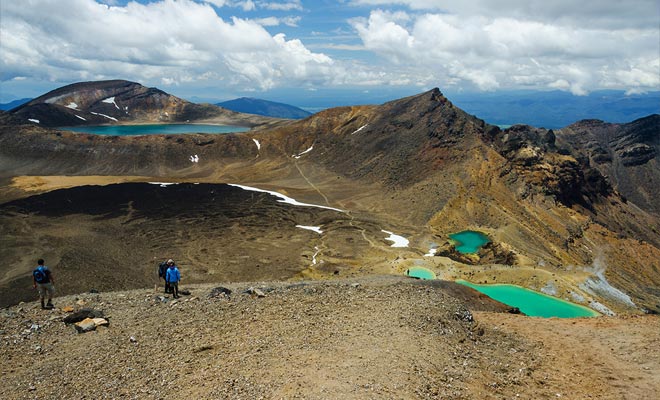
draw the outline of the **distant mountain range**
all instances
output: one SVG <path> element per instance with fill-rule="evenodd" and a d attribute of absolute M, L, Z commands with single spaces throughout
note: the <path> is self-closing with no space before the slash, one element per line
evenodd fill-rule
<path fill-rule="evenodd" d="M 312 113 L 291 105 L 254 98 L 244 97 L 218 103 L 215 105 L 237 112 L 253 114 L 278 118 L 297 119 L 305 118 L 313 114 Z"/>
<path fill-rule="evenodd" d="M 7 111 L 17 107 L 26 103 L 32 100 L 31 98 L 24 98 L 22 99 L 14 100 L 10 102 L 6 103 L 0 103 L 0 110 L 2 110 Z"/>
<path fill-rule="evenodd" d="M 487 93 L 456 93 L 451 95 L 452 101 L 458 106 L 470 113 L 493 124 L 502 125 L 525 124 L 552 129 L 564 127 L 584 119 L 596 119 L 613 123 L 625 123 L 654 114 L 660 114 L 660 92 L 651 92 L 644 94 L 627 95 L 621 90 L 604 90 L 590 93 L 584 96 L 576 96 L 568 92 L 558 91 L 541 92 L 535 91 L 522 91 Z"/>
<path fill-rule="evenodd" d="M 108 81 L 81 82 L 59 88 L 29 101 L 11 110 L 10 118 L 19 123 L 32 123 L 47 127 L 133 123 L 171 123 L 202 122 L 250 127 L 281 123 L 282 121 L 266 117 L 235 112 L 212 104 L 198 104 L 189 102 L 158 89 L 145 87 L 138 83 L 122 80 L 106 80 Z"/>

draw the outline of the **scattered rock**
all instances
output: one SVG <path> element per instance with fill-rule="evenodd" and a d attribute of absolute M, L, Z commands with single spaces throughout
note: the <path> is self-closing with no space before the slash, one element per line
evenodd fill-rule
<path fill-rule="evenodd" d="M 97 310 L 85 308 L 77 312 L 73 313 L 62 319 L 63 323 L 69 324 L 76 323 L 84 320 L 85 319 L 100 318 L 104 317 L 102 310 Z"/>
<path fill-rule="evenodd" d="M 215 287 L 217 288 L 213 288 L 208 296 L 208 298 L 223 298 L 227 297 L 227 298 L 231 295 L 232 291 L 230 289 L 223 287 Z"/>
<path fill-rule="evenodd" d="M 250 287 L 244 292 L 254 296 L 259 297 L 261 298 L 266 296 L 264 292 L 258 288 Z"/>
<path fill-rule="evenodd" d="M 88 332 L 96 329 L 96 324 L 93 318 L 87 318 L 83 320 L 75 323 L 74 325 L 77 331 L 80 333 Z"/>
<path fill-rule="evenodd" d="M 61 309 L 64 312 L 73 312 L 74 310 L 75 309 L 71 306 L 66 306 Z"/>

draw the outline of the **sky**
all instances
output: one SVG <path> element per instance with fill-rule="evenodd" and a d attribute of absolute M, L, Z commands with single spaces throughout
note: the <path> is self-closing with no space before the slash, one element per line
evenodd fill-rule
<path fill-rule="evenodd" d="M 562 90 L 581 97 L 599 89 L 615 89 L 634 94 L 660 90 L 660 2 L 654 0 L 339 0 L 240 0 L 0 0 L 0 102 L 38 95 L 73 82 L 125 78 L 190 100 L 219 101 L 245 96 L 299 103 L 309 99 L 331 98 L 338 103 L 364 104 L 360 99 L 396 98 L 438 87 L 444 92 L 493 92 L 517 90 Z"/>

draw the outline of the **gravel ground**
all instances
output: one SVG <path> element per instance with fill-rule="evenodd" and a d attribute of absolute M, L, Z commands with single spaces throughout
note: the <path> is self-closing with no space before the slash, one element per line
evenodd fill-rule
<path fill-rule="evenodd" d="M 545 365 L 543 343 L 501 328 L 496 314 L 481 311 L 486 324 L 474 319 L 471 302 L 451 296 L 449 289 L 415 280 L 391 277 L 375 277 L 341 281 L 288 283 L 246 283 L 225 285 L 233 292 L 228 296 L 218 293 L 214 285 L 188 286 L 191 294 L 176 300 L 153 289 L 59 297 L 55 299 L 56 310 L 41 310 L 37 303 L 25 303 L 0 311 L 0 375 L 0 399 L 260 399 L 399 399 L 422 398 L 462 399 L 487 398 L 555 398 L 563 381 L 542 378 L 559 366 Z M 66 307 L 101 309 L 111 324 L 87 333 L 79 333 L 61 320 L 69 314 L 61 309 Z M 500 314 L 524 322 L 528 317 Z"/>

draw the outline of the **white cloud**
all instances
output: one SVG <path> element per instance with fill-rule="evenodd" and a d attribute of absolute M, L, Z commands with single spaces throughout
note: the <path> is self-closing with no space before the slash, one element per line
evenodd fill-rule
<path fill-rule="evenodd" d="M 291 27 L 297 27 L 301 17 L 296 16 L 294 17 L 284 17 L 280 18 L 271 16 L 269 17 L 255 19 L 253 20 L 263 26 L 274 26 L 285 25 Z"/>
<path fill-rule="evenodd" d="M 303 7 L 300 0 L 294 0 L 292 1 L 279 2 L 267 1 L 259 1 L 257 2 L 260 8 L 268 9 L 269 10 L 290 11 L 295 10 L 302 11 Z"/>
<path fill-rule="evenodd" d="M 2 52 L 0 67 L 3 81 L 19 76 L 30 76 L 36 79 L 57 81 L 120 78 L 172 84 L 203 80 L 220 80 L 226 83 L 264 89 L 275 87 L 286 81 L 287 85 L 319 84 L 343 79 L 336 75 L 345 73 L 327 55 L 310 51 L 298 40 L 286 40 L 284 35 L 271 35 L 256 21 L 234 18 L 230 20 L 223 20 L 208 3 L 198 3 L 191 0 L 168 0 L 145 4 L 131 2 L 122 7 L 113 7 L 90 0 L 69 0 L 65 10 L 57 1 L 34 0 L 29 8 L 23 2 L 3 2 L 0 29 Z M 277 22 L 292 25 L 298 22 L 297 17 L 284 17 Z M 242 2 L 243 7 L 252 7 L 254 2 Z M 214 5 L 226 5 L 227 2 L 214 0 Z"/>
<path fill-rule="evenodd" d="M 660 89 L 660 77 L 658 70 L 660 55 L 660 31 L 656 28 L 605 29 L 589 27 L 559 25 L 552 22 L 476 15 L 464 16 L 442 13 L 407 14 L 375 10 L 370 13 L 369 18 L 353 19 L 351 23 L 357 32 L 366 48 L 410 72 L 428 70 L 441 86 L 468 83 L 482 90 L 494 90 L 501 87 L 534 88 L 556 88 L 570 91 L 577 95 L 583 95 L 596 88 Z M 406 1 L 411 6 L 420 7 L 428 2 Z M 383 1 L 372 1 L 371 3 L 394 3 Z"/>
<path fill-rule="evenodd" d="M 405 6 L 413 10 L 425 10 L 463 16 L 469 16 L 480 15 L 495 18 L 506 17 L 521 20 L 530 20 L 546 22 L 562 25 L 587 26 L 613 29 L 637 27 L 657 28 L 660 4 L 655 0 L 582 0 L 578 2 L 574 0 L 465 0 L 457 1 L 435 0 L 351 0 L 350 3 L 354 5 L 385 6 Z"/>

